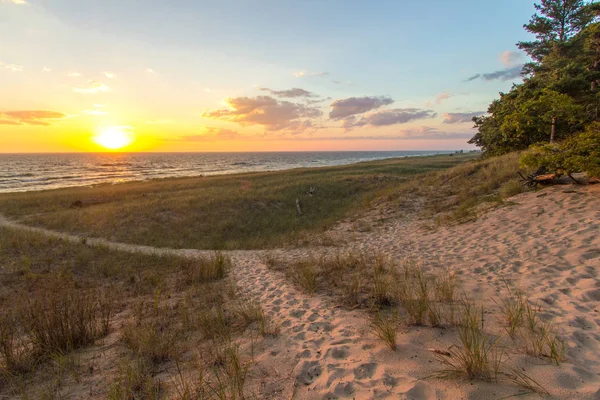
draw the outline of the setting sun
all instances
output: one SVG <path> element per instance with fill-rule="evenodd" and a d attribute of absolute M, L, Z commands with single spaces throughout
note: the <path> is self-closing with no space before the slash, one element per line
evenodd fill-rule
<path fill-rule="evenodd" d="M 97 135 L 92 138 L 94 142 L 107 149 L 113 150 L 117 150 L 122 148 L 132 143 L 134 139 L 132 133 L 127 131 L 130 128 L 119 126 L 115 126 L 102 129 Z"/>

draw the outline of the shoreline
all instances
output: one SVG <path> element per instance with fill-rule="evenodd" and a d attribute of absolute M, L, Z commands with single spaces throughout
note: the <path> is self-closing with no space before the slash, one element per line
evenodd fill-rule
<path fill-rule="evenodd" d="M 65 185 L 46 188 L 41 188 L 34 186 L 30 189 L 26 187 L 4 189 L 0 188 L 0 195 L 19 193 L 41 192 L 66 189 L 89 188 L 118 185 L 126 183 L 159 181 L 222 176 L 232 176 L 249 174 L 268 173 L 309 169 L 344 167 L 380 161 L 391 161 L 419 157 L 432 157 L 453 155 L 472 156 L 480 153 L 475 151 L 470 151 L 463 153 L 450 150 L 423 154 L 412 154 L 380 157 L 374 158 L 366 156 L 364 160 L 345 162 L 335 162 L 323 165 L 307 166 L 299 166 L 282 163 L 281 168 L 260 169 L 259 165 L 245 169 L 241 168 L 226 169 L 218 171 L 200 172 L 196 174 L 175 175 L 162 177 L 158 176 L 126 176 L 122 179 L 117 179 L 113 181 L 100 181 L 96 183 Z M 106 155 L 110 157 L 117 154 L 128 156 L 140 154 L 156 155 L 161 154 L 169 155 L 218 154 L 229 155 L 248 154 L 276 154 L 280 153 L 293 154 L 310 154 L 314 153 L 331 154 L 362 154 L 371 152 L 356 151 L 336 152 L 260 152 L 238 153 L 233 152 L 223 153 L 91 153 L 96 155 Z M 46 156 L 52 155 L 56 153 L 3 153 L 0 157 L 7 155 L 20 156 L 20 155 L 29 156 L 41 155 Z M 29 182 L 45 182 L 53 179 L 66 181 L 66 177 L 37 177 Z M 90 153 L 61 153 L 59 154 L 84 156 Z M 372 153 L 397 153 L 397 151 L 378 151 Z M 30 171 L 26 178 L 36 177 Z M 14 177 L 23 177 L 22 173 Z M 4 177 L 10 179 L 9 174 Z M 74 176 L 68 176 L 69 180 Z M 0 180 L 0 187 L 3 181 Z M 413 151 L 405 151 L 408 153 Z"/>

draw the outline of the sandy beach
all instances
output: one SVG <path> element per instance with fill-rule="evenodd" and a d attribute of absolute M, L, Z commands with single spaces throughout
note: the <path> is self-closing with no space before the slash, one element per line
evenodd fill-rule
<path fill-rule="evenodd" d="M 486 330 L 496 337 L 500 337 L 507 353 L 507 365 L 520 369 L 549 392 L 550 398 L 593 399 L 600 395 L 599 323 L 600 281 L 596 272 L 600 264 L 600 186 L 561 185 L 511 197 L 506 205 L 485 213 L 475 222 L 432 230 L 426 229 L 422 220 L 411 214 L 397 215 L 367 232 L 355 232 L 348 221 L 339 223 L 331 233 L 347 242 L 343 247 L 313 247 L 273 250 L 268 253 L 281 259 L 296 259 L 347 251 L 376 251 L 397 260 L 418 259 L 427 271 L 449 268 L 457 273 L 460 291 L 475 304 L 484 304 Z M 243 295 L 259 302 L 267 314 L 281 330 L 280 334 L 252 344 L 254 357 L 247 388 L 259 398 L 279 399 L 390 398 L 423 399 L 499 399 L 521 394 L 525 391 L 514 384 L 434 378 L 441 365 L 433 350 L 446 351 L 457 342 L 456 329 L 451 327 L 399 326 L 396 351 L 389 350 L 370 330 L 368 317 L 362 309 L 349 310 L 330 296 L 319 294 L 308 296 L 287 280 L 284 275 L 265 266 L 265 251 L 230 251 L 234 263 L 233 276 Z M 546 358 L 527 355 L 523 343 L 507 338 L 501 313 L 494 299 L 499 299 L 505 290 L 505 282 L 524 292 L 538 309 L 541 318 L 552 321 L 566 347 L 566 360 L 558 366 Z M 155 253 L 172 253 L 189 257 L 200 256 L 207 253 L 199 250 L 172 250 L 109 242 L 99 239 L 88 239 L 88 244 L 112 247 L 122 250 Z M 375 223 L 386 210 L 376 210 L 364 217 L 364 223 Z M 78 242 L 81 238 L 32 228 L 38 231 Z M 90 392 L 102 399 L 102 380 L 98 381 Z M 1 224 L 31 229 L 2 219 Z M 107 375 L 112 372 L 111 362 L 105 362 Z M 527 394 L 528 398 L 536 398 L 538 394 Z"/>

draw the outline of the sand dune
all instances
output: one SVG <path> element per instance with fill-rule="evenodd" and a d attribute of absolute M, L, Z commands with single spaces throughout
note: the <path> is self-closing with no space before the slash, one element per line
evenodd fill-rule
<path fill-rule="evenodd" d="M 462 290 L 472 299 L 486 305 L 486 325 L 493 334 L 503 335 L 499 309 L 492 300 L 504 289 L 503 279 L 523 291 L 540 306 L 542 316 L 553 320 L 567 347 L 565 362 L 557 367 L 548 360 L 528 356 L 518 342 L 508 348 L 511 364 L 538 381 L 554 398 L 585 399 L 600 398 L 600 277 L 600 186 L 560 186 L 514 196 L 507 205 L 487 213 L 477 221 L 453 227 L 429 231 L 422 227 L 422 221 L 406 216 L 392 220 L 369 233 L 346 232 L 349 243 L 342 249 L 379 251 L 399 260 L 409 258 L 418 259 L 429 269 L 450 267 L 459 273 Z M 369 331 L 366 314 L 359 310 L 347 311 L 326 296 L 306 296 L 286 281 L 283 274 L 269 270 L 262 262 L 265 251 L 231 251 L 236 266 L 234 276 L 243 294 L 259 301 L 266 312 L 281 329 L 280 336 L 265 339 L 254 349 L 255 365 L 247 388 L 261 398 L 279 399 L 392 398 L 421 399 L 504 398 L 522 393 L 523 389 L 511 384 L 462 381 L 430 378 L 441 366 L 428 348 L 447 349 L 457 340 L 453 330 L 423 327 L 404 327 L 398 336 L 398 350 L 391 351 Z M 192 257 L 206 253 L 198 250 L 173 250 L 121 244 L 90 238 L 89 243 L 109 246 L 125 250 L 151 252 L 170 252 Z M 272 251 L 277 257 L 295 259 L 309 255 L 340 251 L 340 248 L 298 248 Z M 70 240 L 81 238 L 21 226 Z M 19 225 L 1 218 L 0 225 Z M 336 233 L 343 235 L 346 224 L 341 224 Z"/>

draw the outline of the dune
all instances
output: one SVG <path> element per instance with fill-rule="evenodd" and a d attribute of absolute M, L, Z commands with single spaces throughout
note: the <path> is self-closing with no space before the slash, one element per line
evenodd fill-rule
<path fill-rule="evenodd" d="M 509 199 L 503 206 L 482 214 L 475 222 L 429 230 L 416 215 L 398 215 L 368 232 L 355 232 L 348 222 L 342 222 L 334 230 L 336 235 L 346 237 L 343 247 L 311 247 L 256 251 L 229 251 L 235 265 L 233 276 L 242 294 L 258 302 L 274 325 L 280 328 L 280 334 L 252 343 L 253 365 L 247 385 L 248 392 L 262 399 L 362 399 L 385 398 L 426 399 L 496 399 L 525 394 L 526 390 L 512 383 L 457 379 L 442 379 L 434 375 L 443 367 L 436 352 L 446 352 L 457 342 L 455 327 L 400 326 L 397 337 L 397 348 L 393 351 L 373 334 L 366 310 L 345 308 L 332 296 L 320 293 L 309 296 L 289 282 L 283 273 L 268 268 L 263 261 L 266 255 L 291 260 L 346 251 L 380 252 L 396 260 L 417 259 L 429 272 L 449 268 L 458 274 L 461 291 L 474 303 L 484 305 L 486 330 L 496 337 L 506 337 L 500 308 L 494 300 L 501 296 L 507 283 L 527 295 L 543 319 L 552 322 L 566 347 L 566 359 L 558 366 L 546 358 L 528 355 L 522 343 L 506 341 L 507 364 L 535 380 L 549 393 L 550 398 L 591 399 L 600 397 L 600 277 L 600 185 L 551 186 L 540 191 L 523 193 Z M 110 242 L 99 239 L 89 239 L 87 244 L 148 253 L 171 253 L 191 257 L 208 254 L 199 250 L 176 250 Z M 32 230 L 79 242 L 81 238 L 37 228 L 29 228 L 1 218 L 0 224 Z M 375 212 L 366 217 L 366 222 L 374 224 L 382 216 Z M 530 393 L 528 399 L 542 396 Z"/>

